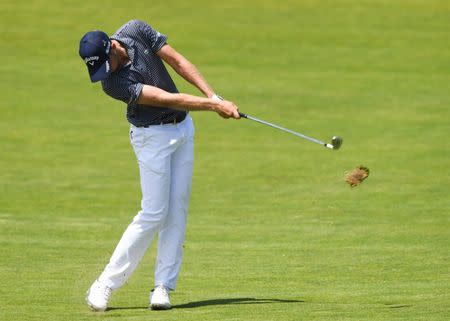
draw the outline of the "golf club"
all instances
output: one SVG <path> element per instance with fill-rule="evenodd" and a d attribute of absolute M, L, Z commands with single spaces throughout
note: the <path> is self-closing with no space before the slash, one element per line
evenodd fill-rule
<path fill-rule="evenodd" d="M 343 140 L 341 137 L 337 136 L 333 136 L 331 140 L 331 143 L 326 143 L 319 140 L 288 129 L 282 127 L 256 118 L 243 113 L 239 113 L 240 117 L 243 118 L 249 119 L 262 124 L 287 132 L 307 140 L 314 143 L 319 144 L 327 148 L 337 150 L 342 146 Z"/>

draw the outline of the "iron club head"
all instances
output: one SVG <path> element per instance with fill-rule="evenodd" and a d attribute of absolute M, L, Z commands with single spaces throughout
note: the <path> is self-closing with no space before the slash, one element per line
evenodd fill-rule
<path fill-rule="evenodd" d="M 340 148 L 343 142 L 343 139 L 341 137 L 337 136 L 333 136 L 331 142 L 332 148 L 336 150 Z"/>
<path fill-rule="evenodd" d="M 340 148 L 342 144 L 343 140 L 341 137 L 337 136 L 333 136 L 331 142 L 332 143 L 325 143 L 324 146 L 330 149 L 332 149 L 336 150 Z"/>

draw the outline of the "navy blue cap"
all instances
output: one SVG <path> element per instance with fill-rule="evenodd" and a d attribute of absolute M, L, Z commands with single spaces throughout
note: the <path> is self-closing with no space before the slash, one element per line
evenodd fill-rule
<path fill-rule="evenodd" d="M 111 67 L 109 55 L 111 47 L 111 41 L 108 35 L 101 31 L 92 31 L 85 34 L 80 41 L 79 54 L 86 64 L 88 68 L 89 74 L 92 82 L 96 82 L 107 78 L 111 72 Z"/>

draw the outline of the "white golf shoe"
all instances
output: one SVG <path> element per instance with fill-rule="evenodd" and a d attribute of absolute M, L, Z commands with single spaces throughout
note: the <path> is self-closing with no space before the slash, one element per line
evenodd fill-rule
<path fill-rule="evenodd" d="M 155 288 L 151 293 L 150 304 L 150 308 L 153 310 L 166 310 L 171 309 L 170 299 L 169 295 L 170 289 L 169 289 L 164 286 L 161 285 L 156 287 Z"/>
<path fill-rule="evenodd" d="M 94 311 L 104 312 L 107 308 L 108 302 L 110 298 L 113 290 L 109 287 L 96 280 L 89 289 L 87 293 L 86 299 L 88 306 Z"/>

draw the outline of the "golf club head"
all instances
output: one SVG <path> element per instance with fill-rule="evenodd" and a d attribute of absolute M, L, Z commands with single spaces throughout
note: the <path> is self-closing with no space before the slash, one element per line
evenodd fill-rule
<path fill-rule="evenodd" d="M 343 139 L 341 137 L 337 136 L 333 136 L 331 142 L 332 148 L 335 150 L 339 149 L 341 146 L 343 142 Z"/>

